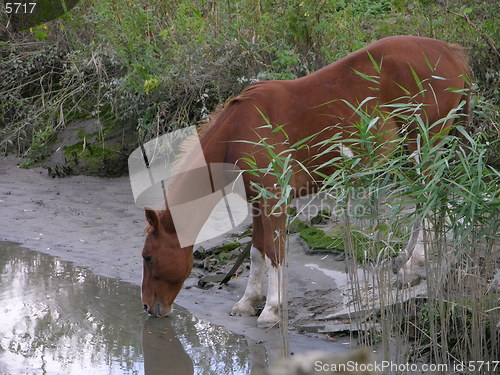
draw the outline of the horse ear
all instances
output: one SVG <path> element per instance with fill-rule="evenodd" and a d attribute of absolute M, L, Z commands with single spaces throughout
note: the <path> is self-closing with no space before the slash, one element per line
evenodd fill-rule
<path fill-rule="evenodd" d="M 157 230 L 159 226 L 159 218 L 156 211 L 153 209 L 146 207 L 145 209 L 145 213 L 146 219 L 149 225 L 155 230 Z"/>

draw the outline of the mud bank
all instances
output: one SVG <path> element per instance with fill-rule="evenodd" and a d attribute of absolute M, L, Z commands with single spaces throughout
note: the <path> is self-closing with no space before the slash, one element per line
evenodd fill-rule
<path fill-rule="evenodd" d="M 55 256 L 91 270 L 94 274 L 119 279 L 137 285 L 141 283 L 142 269 L 141 249 L 144 240 L 143 233 L 145 222 L 143 210 L 135 206 L 127 177 L 110 179 L 80 176 L 73 176 L 62 179 L 49 177 L 44 169 L 38 168 L 26 170 L 18 168 L 16 158 L 9 157 L 0 160 L 0 240 L 17 242 L 28 248 Z M 292 237 L 290 243 L 289 273 L 290 277 L 289 296 L 290 306 L 291 350 L 297 353 L 317 349 L 335 351 L 349 349 L 349 336 L 342 341 L 330 342 L 324 335 L 298 334 L 299 329 L 341 309 L 341 302 L 346 282 L 342 264 L 325 255 L 305 255 L 296 239 Z M 256 342 L 265 344 L 269 357 L 279 356 L 281 342 L 278 329 L 264 330 L 256 327 L 256 317 L 245 318 L 229 316 L 232 306 L 244 292 L 248 272 L 246 268 L 241 275 L 223 287 L 215 286 L 207 290 L 196 287 L 198 280 L 195 275 L 187 281 L 176 302 L 199 318 L 221 326 L 236 333 L 245 335 Z M 141 306 L 140 299 L 134 302 Z"/>

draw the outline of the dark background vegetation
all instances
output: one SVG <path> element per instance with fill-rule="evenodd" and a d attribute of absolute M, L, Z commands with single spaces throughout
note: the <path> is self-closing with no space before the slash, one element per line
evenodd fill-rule
<path fill-rule="evenodd" d="M 474 76 L 474 110 L 473 133 L 491 143 L 490 164 L 498 165 L 498 97 L 500 84 L 498 43 L 499 25 L 495 20 L 500 11 L 498 1 L 449 0 L 179 0 L 138 2 L 130 0 L 82 0 L 69 12 L 53 21 L 22 31 L 15 31 L 7 25 L 4 14 L 0 31 L 0 152 L 26 156 L 26 167 L 41 162 L 54 150 L 49 146 L 57 141 L 59 133 L 77 120 L 99 119 L 97 131 L 79 135 L 81 139 L 66 150 L 66 156 L 94 149 L 97 158 L 118 158 L 123 161 L 138 144 L 175 128 L 198 123 L 215 107 L 256 79 L 292 79 L 312 72 L 382 37 L 401 34 L 421 35 L 463 45 L 468 49 Z M 116 140 L 106 149 L 108 139 Z"/>

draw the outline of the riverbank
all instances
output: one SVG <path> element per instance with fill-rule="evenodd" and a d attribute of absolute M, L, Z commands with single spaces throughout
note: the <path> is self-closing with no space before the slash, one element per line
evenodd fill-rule
<path fill-rule="evenodd" d="M 84 176 L 74 176 L 63 178 L 51 178 L 43 168 L 22 169 L 17 166 L 19 160 L 13 157 L 0 159 L 0 205 L 1 209 L 0 226 L 0 240 L 17 242 L 30 249 L 46 253 L 87 268 L 98 275 L 120 279 L 137 285 L 141 284 L 142 268 L 141 251 L 144 239 L 145 220 L 143 210 L 134 204 L 128 177 L 108 179 Z M 319 317 L 328 315 L 342 308 L 342 295 L 347 284 L 341 263 L 323 255 L 304 255 L 295 236 L 290 241 L 289 273 L 291 275 L 289 288 L 291 341 L 291 350 L 297 352 L 309 350 L 341 350 L 350 346 L 345 343 L 327 341 L 324 335 L 298 334 L 299 328 L 315 323 Z M 267 331 L 256 327 L 256 317 L 233 317 L 229 315 L 232 305 L 242 296 L 247 280 L 248 271 L 245 266 L 243 273 L 224 287 L 215 286 L 209 289 L 201 289 L 197 287 L 199 273 L 194 272 L 177 298 L 176 303 L 200 318 L 221 326 L 233 332 L 245 335 L 255 342 L 265 344 L 269 353 L 278 351 L 281 341 L 277 327 Z"/>

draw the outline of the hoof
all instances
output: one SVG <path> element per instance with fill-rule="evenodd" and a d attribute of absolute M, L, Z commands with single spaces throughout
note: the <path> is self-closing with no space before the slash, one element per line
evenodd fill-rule
<path fill-rule="evenodd" d="M 396 286 L 400 289 L 407 287 L 411 287 L 419 284 L 422 280 L 426 279 L 425 269 L 417 270 L 413 269 L 409 271 L 404 267 L 397 273 Z"/>
<path fill-rule="evenodd" d="M 260 328 L 267 328 L 272 327 L 278 324 L 280 320 L 280 319 L 277 313 L 277 308 L 265 308 L 262 312 L 257 320 L 257 326 Z"/>
<path fill-rule="evenodd" d="M 232 316 L 239 316 L 244 317 L 255 316 L 256 314 L 256 310 L 250 305 L 238 304 L 238 303 L 233 306 L 233 307 L 230 314 Z"/>
<path fill-rule="evenodd" d="M 232 316 L 241 316 L 245 317 L 257 315 L 257 311 L 254 307 L 265 300 L 265 296 L 261 295 L 250 299 L 240 300 L 234 305 L 230 314 Z"/>

